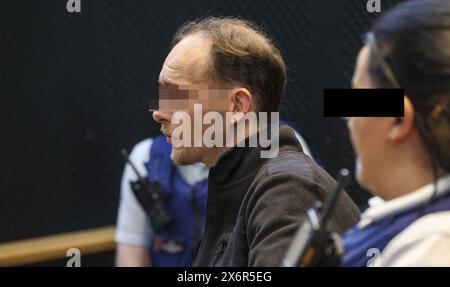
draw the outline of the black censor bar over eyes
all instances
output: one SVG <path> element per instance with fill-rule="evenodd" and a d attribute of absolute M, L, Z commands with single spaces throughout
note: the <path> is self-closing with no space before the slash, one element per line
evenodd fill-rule
<path fill-rule="evenodd" d="M 326 117 L 404 117 L 404 89 L 323 89 L 323 116 Z"/>

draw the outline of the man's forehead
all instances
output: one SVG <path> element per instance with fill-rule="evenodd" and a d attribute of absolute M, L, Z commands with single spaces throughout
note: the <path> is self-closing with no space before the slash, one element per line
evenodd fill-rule
<path fill-rule="evenodd" d="M 188 84 L 189 80 L 197 80 L 202 76 L 207 65 L 206 64 L 209 59 L 210 43 L 204 36 L 198 35 L 190 35 L 180 41 L 170 52 L 165 61 L 158 81 L 163 84 L 167 83 L 184 84 Z"/>
<path fill-rule="evenodd" d="M 180 85 L 188 84 L 190 83 L 186 80 L 188 79 L 183 79 L 183 70 L 177 69 L 175 69 L 165 64 L 164 64 L 162 69 L 160 73 L 158 81 L 160 85 Z"/>

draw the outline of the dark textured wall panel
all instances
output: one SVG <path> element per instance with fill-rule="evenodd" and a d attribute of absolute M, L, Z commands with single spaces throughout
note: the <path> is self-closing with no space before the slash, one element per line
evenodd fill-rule
<path fill-rule="evenodd" d="M 123 162 L 119 152 L 122 147 L 130 148 L 140 140 L 157 133 L 159 129 L 147 110 L 149 101 L 157 90 L 157 78 L 168 49 L 172 35 L 183 22 L 202 16 L 239 16 L 262 25 L 274 39 L 285 57 L 288 68 L 289 81 L 283 102 L 282 116 L 300 128 L 307 139 L 319 155 L 326 169 L 334 176 L 342 165 L 353 169 L 353 154 L 343 121 L 321 118 L 321 90 L 325 87 L 348 87 L 362 37 L 378 15 L 368 13 L 363 0 L 282 0 L 278 1 L 224 0 L 209 1 L 155 0 L 82 0 L 82 13 L 67 14 L 65 0 L 32 1 L 10 0 L 0 4 L 0 144 L 0 242 L 115 223 Z M 354 184 L 350 189 L 353 197 L 361 203 L 366 196 Z M 384 9 L 400 1 L 382 1 Z"/>

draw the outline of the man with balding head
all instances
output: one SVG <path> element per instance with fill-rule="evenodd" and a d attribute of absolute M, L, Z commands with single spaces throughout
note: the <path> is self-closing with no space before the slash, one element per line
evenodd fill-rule
<path fill-rule="evenodd" d="M 173 145 L 172 158 L 177 164 L 205 163 L 209 168 L 206 227 L 201 241 L 194 256 L 194 266 L 279 266 L 292 239 L 307 210 L 317 200 L 324 200 L 332 191 L 336 185 L 335 181 L 304 152 L 292 129 L 278 123 L 281 98 L 286 82 L 286 68 L 283 58 L 273 42 L 256 26 L 246 21 L 232 18 L 206 18 L 183 25 L 175 35 L 171 50 L 164 63 L 159 77 L 160 87 L 159 107 L 152 115 L 162 126 L 162 132 Z M 343 231 L 354 223 L 358 216 L 358 209 L 348 196 L 344 194 L 339 201 L 331 221 L 331 228 L 336 231 Z"/>

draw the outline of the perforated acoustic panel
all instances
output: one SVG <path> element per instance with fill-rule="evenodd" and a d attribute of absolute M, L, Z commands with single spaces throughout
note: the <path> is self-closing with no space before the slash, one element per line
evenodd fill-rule
<path fill-rule="evenodd" d="M 223 0 L 208 1 L 156 0 L 81 0 L 81 13 L 67 13 L 65 0 L 32 1 L 11 0 L 0 3 L 0 158 L 0 242 L 115 223 L 119 196 L 119 186 L 123 165 L 119 150 L 123 147 L 130 148 L 140 140 L 156 134 L 159 128 L 153 121 L 148 110 L 148 101 L 157 89 L 157 78 L 173 34 L 183 22 L 203 16 L 239 16 L 262 25 L 275 40 L 287 61 L 289 82 L 283 101 L 282 116 L 298 127 L 316 152 L 330 174 L 335 176 L 340 167 L 353 168 L 353 155 L 344 123 L 337 119 L 324 119 L 321 115 L 321 92 L 323 87 L 345 87 L 349 85 L 355 59 L 364 33 L 379 14 L 368 14 L 364 0 L 281 0 L 277 1 Z M 366 197 L 354 183 L 348 190 L 361 205 Z M 382 1 L 383 11 L 399 1 Z"/>

